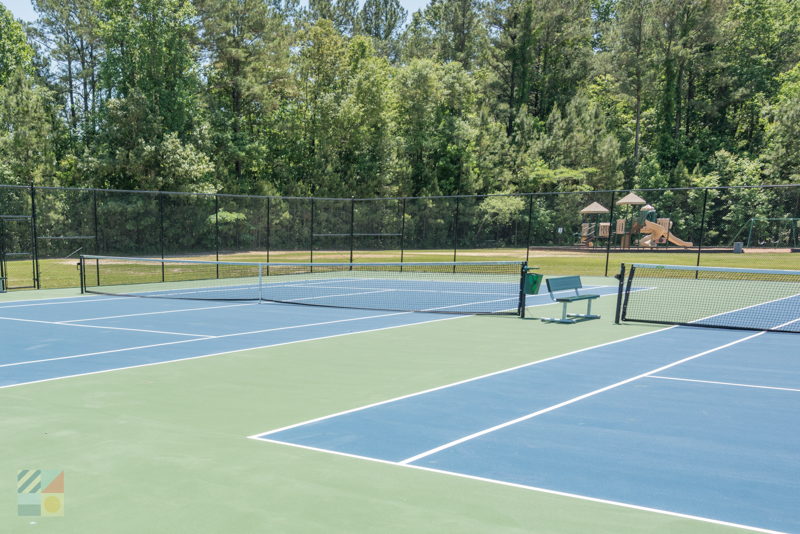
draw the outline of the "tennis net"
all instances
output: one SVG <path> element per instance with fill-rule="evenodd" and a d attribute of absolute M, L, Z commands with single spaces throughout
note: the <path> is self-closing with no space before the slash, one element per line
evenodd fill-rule
<path fill-rule="evenodd" d="M 661 324 L 800 333 L 800 271 L 640 264 L 629 265 L 627 281 L 620 285 L 618 321 L 629 321 Z M 624 264 L 620 275 L 624 276 L 625 268 Z"/>
<path fill-rule="evenodd" d="M 524 262 L 357 263 L 256 263 L 175 259 L 81 256 L 81 292 L 111 295 L 202 300 L 251 300 L 343 308 L 464 314 L 505 314 L 524 315 L 524 295 L 521 284 L 528 265 Z"/>

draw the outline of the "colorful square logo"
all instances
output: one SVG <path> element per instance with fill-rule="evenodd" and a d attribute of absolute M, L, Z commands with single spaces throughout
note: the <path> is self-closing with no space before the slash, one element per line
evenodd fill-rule
<path fill-rule="evenodd" d="M 17 499 L 19 516 L 64 516 L 64 470 L 20 469 L 17 474 Z"/>

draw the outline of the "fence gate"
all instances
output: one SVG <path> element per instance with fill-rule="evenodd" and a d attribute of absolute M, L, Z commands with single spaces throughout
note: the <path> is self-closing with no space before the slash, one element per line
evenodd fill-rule
<path fill-rule="evenodd" d="M 32 217 L 25 215 L 0 215 L 0 278 L 6 278 L 5 288 L 10 289 L 28 289 L 37 287 L 37 271 L 35 247 L 35 240 Z"/>

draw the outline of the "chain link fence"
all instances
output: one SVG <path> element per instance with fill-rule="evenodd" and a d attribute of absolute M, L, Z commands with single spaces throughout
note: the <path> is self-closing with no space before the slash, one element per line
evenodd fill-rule
<path fill-rule="evenodd" d="M 527 260 L 547 273 L 604 276 L 615 273 L 620 262 L 647 262 L 690 265 L 718 265 L 800 269 L 800 230 L 800 184 L 777 186 L 562 192 L 503 195 L 353 199 L 278 197 L 14 186 L 0 185 L 0 275 L 10 289 L 71 287 L 78 286 L 77 257 L 82 254 L 167 258 L 200 257 L 207 259 L 285 262 L 366 262 L 489 260 Z"/>

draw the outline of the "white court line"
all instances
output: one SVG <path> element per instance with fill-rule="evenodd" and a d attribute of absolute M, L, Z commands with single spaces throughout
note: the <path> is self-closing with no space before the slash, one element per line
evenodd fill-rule
<path fill-rule="evenodd" d="M 179 309 L 174 310 L 156 311 L 119 315 L 90 318 L 78 319 L 63 321 L 58 322 L 61 324 L 65 324 L 79 322 L 92 321 L 143 316 L 165 314 L 174 313 L 189 312 L 201 310 L 219 309 L 226 308 L 246 306 L 256 306 L 256 303 L 245 303 L 239 304 L 189 308 Z"/>
<path fill-rule="evenodd" d="M 118 349 L 73 355 L 10 363 L 4 364 L 0 364 L 0 368 L 7 367 L 13 367 L 46 362 L 79 358 L 151 348 L 202 341 L 249 335 L 262 333 L 303 328 L 346 322 L 363 320 L 409 314 L 414 312 L 401 312 L 395 313 L 385 314 L 354 318 L 343 319 L 307 324 L 293 325 L 246 332 L 240 332 L 215 336 L 208 336 L 201 338 L 168 342 L 140 346 L 126 347 Z M 72 326 L 84 326 L 82 325 L 69 325 Z M 249 349 L 236 349 L 239 350 L 251 350 Z"/>
<path fill-rule="evenodd" d="M 143 329 L 128 328 L 107 326 L 74 324 L 55 321 L 48 321 L 28 319 L 5 317 L 0 316 L 0 320 L 6 320 L 10 321 L 52 325 L 66 326 L 80 328 L 89 328 L 111 330 L 128 331 L 144 333 L 165 334 L 183 336 L 189 336 L 200 339 L 207 339 L 212 336 L 177 332 Z"/>
<path fill-rule="evenodd" d="M 638 375 L 592 391 L 565 401 L 483 430 L 468 435 L 402 460 L 399 464 L 408 464 L 442 451 L 504 428 L 520 423 L 605 392 L 678 365 L 751 339 L 763 335 L 763 331 L 699 353 L 698 353 Z"/>
<path fill-rule="evenodd" d="M 275 429 L 254 434 L 248 437 L 255 439 L 266 439 L 259 437 L 281 432 L 287 430 L 313 423 L 360 411 L 433 392 L 458 386 L 475 381 L 513 371 L 542 364 L 550 361 L 615 344 L 624 342 L 644 336 L 677 328 L 677 325 L 652 331 L 624 338 L 561 354 L 535 361 L 500 370 L 416 392 L 369 404 L 312 419 Z"/>
<path fill-rule="evenodd" d="M 300 328 L 345 322 L 377 318 L 415 313 L 417 312 L 396 312 L 394 313 L 375 315 L 316 323 L 283 327 L 245 332 L 240 332 L 215 336 L 205 336 L 194 339 L 130 347 L 108 351 L 103 351 L 35 360 L 5 364 L 0 364 L 0 368 L 26 365 L 31 364 L 101 355 L 102 354 L 122 352 L 143 349 L 208 340 L 264 333 L 283 330 Z M 88 327 L 90 325 L 65 324 L 65 326 Z M 60 324 L 58 323 L 49 323 L 44 321 L 22 320 L 22 321 L 46 323 L 47 324 Z M 461 317 L 468 317 L 472 315 L 465 315 Z M 182 335 L 195 335 L 193 334 L 179 334 Z M 539 363 L 546 360 L 542 360 L 534 363 Z M 411 323 L 414 324 L 423 324 L 421 323 Z M 96 328 L 105 328 L 97 326 Z M 431 308 L 434 310 L 439 308 Z M 8 318 L 12 320 L 18 319 Z M 425 322 L 433 322 L 434 320 Z"/>
<path fill-rule="evenodd" d="M 299 301 L 320 299 L 342 297 L 369 294 L 390 292 L 395 290 L 389 289 L 380 289 L 376 290 L 364 291 L 352 293 L 335 294 L 333 295 L 320 295 L 309 297 L 296 298 L 283 300 L 278 300 L 275 302 L 294 302 Z"/>
<path fill-rule="evenodd" d="M 0 310 L 6 309 L 28 307 L 64 305 L 71 304 L 93 302 L 103 302 L 117 300 L 123 300 L 130 297 L 125 296 L 119 297 L 104 297 L 100 298 L 82 297 L 58 297 L 62 299 L 80 299 L 78 300 L 73 300 L 66 302 L 36 302 L 25 304 L 20 304 L 4 306 L 5 305 L 0 304 Z M 12 302 L 29 302 L 22 299 L 22 301 L 9 301 Z M 48 301 L 52 299 L 44 299 Z"/>
<path fill-rule="evenodd" d="M 508 292 L 494 291 L 454 291 L 430 289 L 422 289 L 410 287 L 378 288 L 350 286 L 334 286 L 328 285 L 326 286 L 315 286 L 314 289 L 321 287 L 324 289 L 339 289 L 362 290 L 389 291 L 397 292 L 416 293 L 454 294 L 459 295 L 501 295 L 508 294 Z M 278 287 L 283 288 L 288 287 L 299 288 L 311 287 L 309 285 L 299 285 L 283 285 Z M 269 289 L 270 287 L 265 285 L 264 288 Z M 513 289 L 518 292 L 518 287 Z"/>
<path fill-rule="evenodd" d="M 107 373 L 125 369 L 129 369 L 173 363 L 241 352 L 284 346 L 312 341 L 316 341 L 373 332 L 450 320 L 461 319 L 469 316 L 464 315 L 431 319 L 427 321 L 402 324 L 357 331 L 303 339 L 244 348 L 240 348 L 219 352 L 160 361 L 101 370 L 62 376 L 4 385 L 0 385 L 0 389 L 3 389 L 76 377 Z M 185 343 L 180 341 L 166 344 Z"/>
<path fill-rule="evenodd" d="M 748 384 L 706 380 L 684 378 L 652 375 L 645 378 L 659 379 L 664 380 L 680 381 L 696 383 L 720 385 L 749 388 L 786 391 L 796 392 L 800 392 L 800 389 L 783 387 Z"/>
<path fill-rule="evenodd" d="M 402 464 L 392 461 L 337 451 L 328 450 L 306 445 L 290 443 L 271 439 L 248 436 L 250 439 L 317 452 L 332 454 L 343 457 L 369 461 L 381 464 L 406 468 L 494 484 L 586 501 L 653 513 L 718 525 L 738 528 L 766 534 L 787 534 L 782 532 L 768 529 L 677 512 L 594 497 L 512 482 L 423 466 Z"/>

